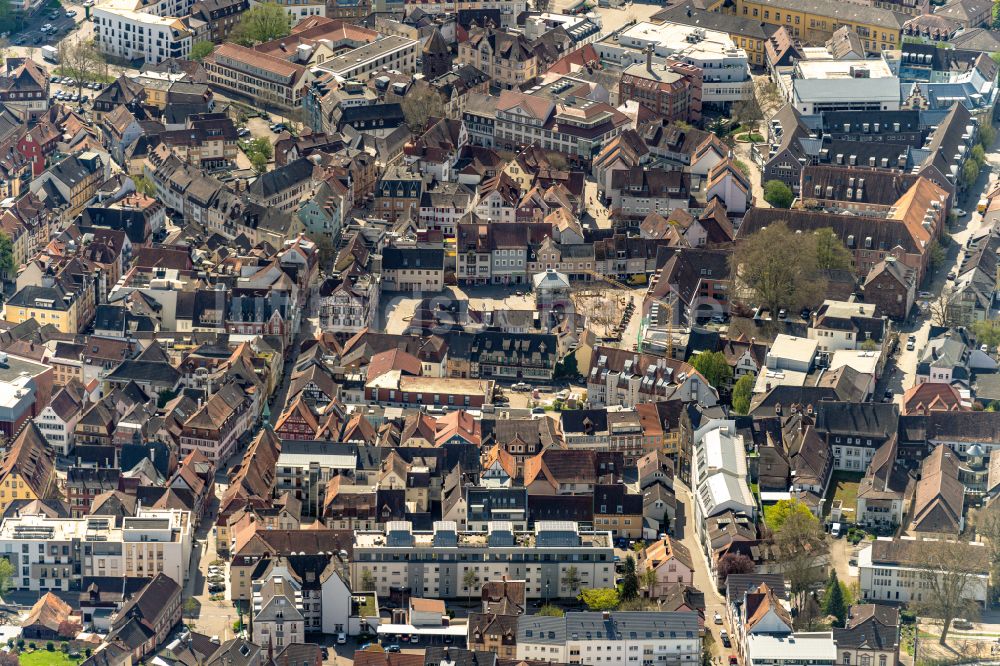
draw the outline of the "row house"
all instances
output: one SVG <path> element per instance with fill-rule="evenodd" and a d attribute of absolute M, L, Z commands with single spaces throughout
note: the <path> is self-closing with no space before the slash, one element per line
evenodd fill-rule
<path fill-rule="evenodd" d="M 231 383 L 224 386 L 208 399 L 184 424 L 180 440 L 181 452 L 186 455 L 194 451 L 200 451 L 209 461 L 220 463 L 228 460 L 236 448 L 237 440 L 244 435 L 256 420 L 257 416 L 252 408 L 252 401 L 236 383 Z"/>

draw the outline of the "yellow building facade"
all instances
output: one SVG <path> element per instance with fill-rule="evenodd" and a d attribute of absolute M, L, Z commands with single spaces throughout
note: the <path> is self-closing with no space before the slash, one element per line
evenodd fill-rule
<path fill-rule="evenodd" d="M 821 44 L 830 38 L 835 30 L 846 25 L 858 35 L 869 53 L 876 54 L 884 50 L 899 48 L 901 42 L 902 16 L 885 9 L 846 2 L 834 2 L 830 0 L 814 0 L 805 3 L 794 0 L 735 0 L 735 4 L 729 9 L 723 9 L 723 0 L 719 0 L 708 8 L 713 11 L 725 11 L 773 26 L 783 26 L 805 44 Z"/>

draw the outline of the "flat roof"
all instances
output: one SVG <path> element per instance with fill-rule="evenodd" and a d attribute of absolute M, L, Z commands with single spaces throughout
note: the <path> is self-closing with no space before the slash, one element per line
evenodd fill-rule
<path fill-rule="evenodd" d="M 617 35 L 617 43 L 622 47 L 640 48 L 648 44 L 654 44 L 658 52 L 667 51 L 674 55 L 680 55 L 693 58 L 708 58 L 724 56 L 736 58 L 741 57 L 746 58 L 746 52 L 738 47 L 727 33 L 702 27 L 670 22 L 666 22 L 658 25 L 648 22 L 640 22 Z"/>
<path fill-rule="evenodd" d="M 751 634 L 747 638 L 747 648 L 749 659 L 763 661 L 772 660 L 782 663 L 790 660 L 803 661 L 812 660 L 833 662 L 836 658 L 836 645 L 833 639 L 832 632 L 819 632 L 807 633 L 801 632 L 791 636 L 778 636 Z"/>
<path fill-rule="evenodd" d="M 810 362 L 815 355 L 818 347 L 818 341 L 803 337 L 784 334 L 779 334 L 775 338 L 768 355 L 777 358 L 793 360 L 803 362 Z"/>
<path fill-rule="evenodd" d="M 386 54 L 409 46 L 415 48 L 418 42 L 408 38 L 396 35 L 388 35 L 383 38 L 331 58 L 318 66 L 321 69 L 336 74 L 351 70 Z"/>
<path fill-rule="evenodd" d="M 858 80 L 888 78 L 896 78 L 885 61 L 881 59 L 866 59 L 822 60 L 817 59 L 813 60 L 800 60 L 795 63 L 796 71 L 801 79 L 847 79 Z M 859 77 L 855 75 L 862 70 L 866 71 L 868 75 L 864 77 Z"/>
<path fill-rule="evenodd" d="M 830 363 L 829 371 L 834 371 L 841 367 L 846 366 L 850 367 L 862 374 L 874 376 L 881 356 L 881 351 L 846 350 L 838 350 L 833 353 Z"/>
<path fill-rule="evenodd" d="M 423 626 L 416 626 L 409 624 L 380 624 L 377 629 L 378 635 L 394 634 L 398 635 L 401 634 L 427 636 L 466 636 L 468 628 L 466 624 L 462 624 L 446 626 L 435 626 L 431 627 Z"/>

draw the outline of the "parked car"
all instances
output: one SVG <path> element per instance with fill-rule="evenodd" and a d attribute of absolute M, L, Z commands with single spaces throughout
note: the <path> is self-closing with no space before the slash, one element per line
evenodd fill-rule
<path fill-rule="evenodd" d="M 907 342 L 906 346 L 906 350 L 909 351 L 914 351 L 915 349 L 915 342 L 911 340 Z"/>
<path fill-rule="evenodd" d="M 512 391 L 524 392 L 529 391 L 532 386 L 524 382 L 517 382 L 511 386 Z"/>
<path fill-rule="evenodd" d="M 68 18 L 75 18 L 76 14 L 76 10 L 69 10 L 65 12 L 65 16 Z"/>
<path fill-rule="evenodd" d="M 918 297 L 922 299 L 928 299 L 932 297 L 932 293 L 925 291 L 922 291 L 918 292 Z"/>
<path fill-rule="evenodd" d="M 958 208 L 953 208 L 951 212 L 956 216 L 960 218 L 965 216 L 967 213 L 964 209 Z"/>
<path fill-rule="evenodd" d="M 347 638 L 346 633 L 341 632 L 336 635 L 336 643 L 339 644 L 346 644 L 347 640 Z"/>
<path fill-rule="evenodd" d="M 968 620 L 964 618 L 956 618 L 952 623 L 952 627 L 957 629 L 964 630 L 969 630 L 973 629 L 972 623 Z"/>
<path fill-rule="evenodd" d="M 391 644 L 385 648 L 386 653 L 387 652 L 394 653 L 398 653 L 402 650 L 398 644 Z"/>
<path fill-rule="evenodd" d="M 212 594 L 225 592 L 225 585 L 220 583 L 214 583 L 209 585 L 208 590 Z"/>
<path fill-rule="evenodd" d="M 714 614 L 714 623 L 717 625 L 721 625 L 723 622 L 722 617 L 718 611 L 717 610 Z"/>
<path fill-rule="evenodd" d="M 250 130 L 244 127 L 242 127 L 237 130 L 237 135 L 240 137 L 245 137 L 250 135 Z"/>
<path fill-rule="evenodd" d="M 731 647 L 731 642 L 727 631 L 723 629 L 720 632 L 720 638 L 722 642 L 725 647 Z"/>

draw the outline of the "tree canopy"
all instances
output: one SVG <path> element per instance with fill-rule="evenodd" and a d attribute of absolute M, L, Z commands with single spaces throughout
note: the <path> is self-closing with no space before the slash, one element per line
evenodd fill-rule
<path fill-rule="evenodd" d="M 0 274 L 12 279 L 16 275 L 17 267 L 13 252 L 13 244 L 11 238 L 5 233 L 0 232 Z"/>
<path fill-rule="evenodd" d="M 816 245 L 817 267 L 821 270 L 850 270 L 853 262 L 853 255 L 830 227 L 820 229 L 815 232 Z"/>
<path fill-rule="evenodd" d="M 239 23 L 233 31 L 231 37 L 232 41 L 243 46 L 250 46 L 287 36 L 291 30 L 291 17 L 284 7 L 274 2 L 265 2 L 255 5 L 244 13 Z"/>
<path fill-rule="evenodd" d="M 786 209 L 790 207 L 794 199 L 794 195 L 790 187 L 782 181 L 776 180 L 769 180 L 764 185 L 764 199 L 773 207 Z"/>
<path fill-rule="evenodd" d="M 429 119 L 433 117 L 439 118 L 445 116 L 445 109 L 440 95 L 430 87 L 414 85 L 404 97 L 401 105 L 407 125 L 412 132 L 418 135 L 423 133 Z"/>
<path fill-rule="evenodd" d="M 785 222 L 776 222 L 758 231 L 738 244 L 730 260 L 737 290 L 741 298 L 750 304 L 768 307 L 774 317 L 781 307 L 796 311 L 819 302 L 825 293 L 825 281 L 818 267 L 815 234 L 792 232 Z"/>
<path fill-rule="evenodd" d="M 720 352 L 703 352 L 694 356 L 691 360 L 691 364 L 699 373 L 703 375 L 710 384 L 717 389 L 727 384 L 733 374 L 732 369 L 729 365 L 724 354 Z"/>
<path fill-rule="evenodd" d="M 799 514 L 805 518 L 815 521 L 817 520 L 806 505 L 794 499 L 788 499 L 786 500 L 780 500 L 774 505 L 773 510 L 767 513 L 768 527 L 777 532 L 781 530 L 792 514 Z"/>
<path fill-rule="evenodd" d="M 190 55 L 190 59 L 194 61 L 199 62 L 212 53 L 214 49 L 214 45 L 212 42 L 203 40 L 194 43 L 191 49 Z"/>
<path fill-rule="evenodd" d="M 753 375 L 746 374 L 740 377 L 737 381 L 733 389 L 732 396 L 732 408 L 739 414 L 748 414 L 752 398 L 755 379 Z"/>
<path fill-rule="evenodd" d="M 617 590 L 613 588 L 584 588 L 580 594 L 580 598 L 590 611 L 602 611 L 615 609 L 619 603 L 619 594 Z"/>

